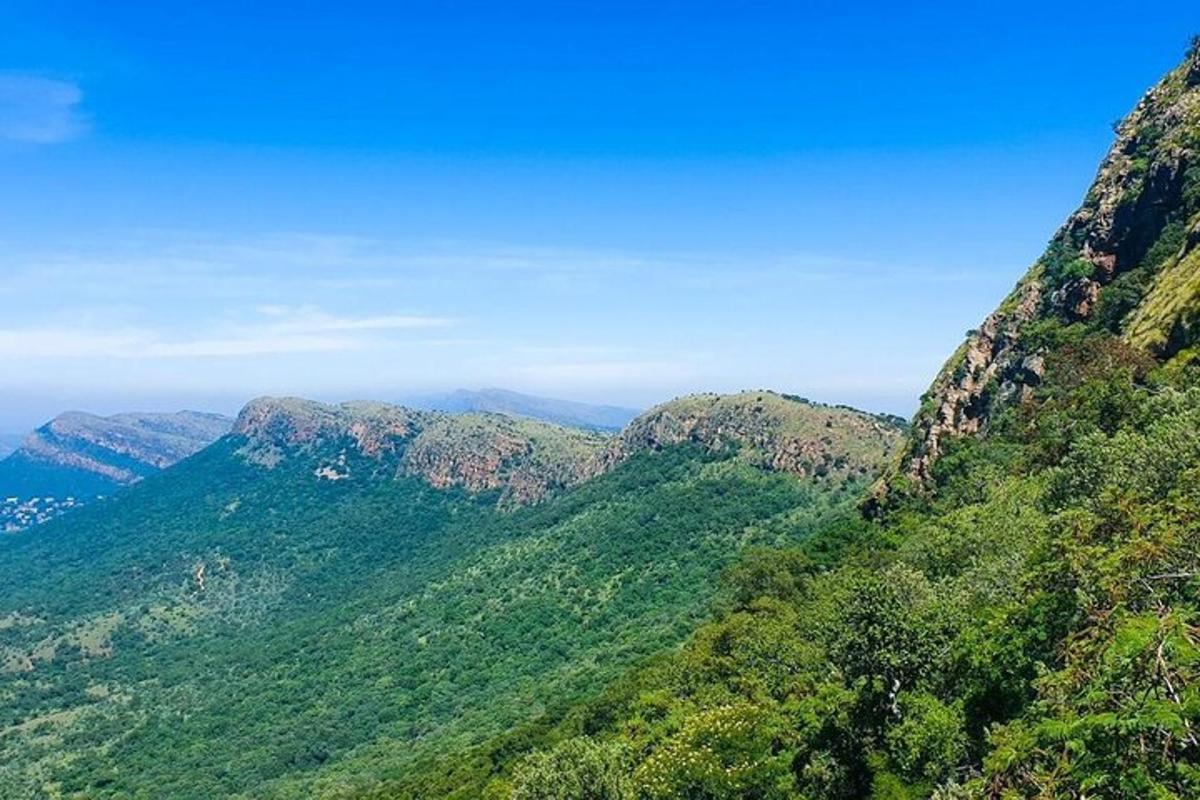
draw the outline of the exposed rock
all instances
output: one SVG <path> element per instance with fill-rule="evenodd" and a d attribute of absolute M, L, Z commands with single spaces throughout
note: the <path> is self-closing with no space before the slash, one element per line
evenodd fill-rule
<path fill-rule="evenodd" d="M 1021 327 L 1037 315 L 1042 289 L 1040 281 L 1026 278 L 1017 288 L 1001 308 L 988 317 L 944 367 L 923 399 L 922 411 L 918 413 L 906 457 L 908 473 L 919 480 L 927 480 L 933 463 L 941 453 L 942 441 L 946 437 L 974 434 L 985 424 L 988 407 L 987 389 L 1013 365 L 1021 363 L 1022 357 L 1018 348 Z"/>
<path fill-rule="evenodd" d="M 241 452 L 251 462 L 270 467 L 277 465 L 289 450 L 346 444 L 367 458 L 380 459 L 385 455 L 400 452 L 401 443 L 409 439 L 423 426 L 430 415 L 383 403 L 351 402 L 334 406 L 297 398 L 260 398 L 250 402 L 241 412 L 233 428 L 233 434 L 248 438 Z"/>
<path fill-rule="evenodd" d="M 1197 211 L 1197 152 L 1200 148 L 1200 51 L 1194 48 L 1183 63 L 1146 94 L 1117 130 L 1117 140 L 1102 163 L 1081 208 L 1071 215 L 1053 239 L 1048 250 L 1002 304 L 948 361 L 925 394 L 898 472 L 926 486 L 947 438 L 984 432 L 995 409 L 1029 396 L 1045 369 L 1037 349 L 1045 344 L 1022 340 L 1032 322 L 1090 323 L 1103 299 L 1105 287 L 1136 267 L 1157 270 L 1155 285 L 1169 278 L 1171 265 L 1181 263 L 1181 257 L 1163 265 L 1142 263 L 1170 223 L 1190 219 Z M 1150 346 L 1165 356 L 1182 344 L 1172 341 L 1172 332 L 1188 325 L 1190 310 L 1200 305 L 1200 287 L 1190 279 L 1200 268 L 1200 260 L 1175 270 L 1169 298 L 1153 304 L 1154 288 L 1128 317 L 1125 332 L 1130 341 Z"/>
<path fill-rule="evenodd" d="M 1070 281 L 1054 291 L 1049 300 L 1052 308 L 1060 309 L 1063 317 L 1071 322 L 1087 318 L 1094 309 L 1100 293 L 1101 285 L 1098 281 L 1087 278 L 1082 278 Z M 1107 267 L 1115 267 L 1115 261 L 1106 261 Z"/>
<path fill-rule="evenodd" d="M 538 501 L 551 491 L 581 482 L 599 469 L 599 455 L 607 439 L 598 435 L 539 422 L 489 414 L 450 415 L 417 411 L 389 404 L 360 402 L 331 405 L 292 398 L 262 398 L 249 403 L 239 417 L 233 433 L 246 439 L 239 451 L 249 462 L 268 468 L 275 468 L 291 456 L 314 462 L 313 475 L 321 480 L 348 480 L 358 474 L 347 460 L 361 459 L 375 466 L 362 475 L 409 475 L 421 477 L 437 488 L 459 486 L 471 492 L 499 491 L 502 503 L 529 503 Z"/>
<path fill-rule="evenodd" d="M 406 474 L 422 476 L 436 487 L 460 486 L 472 492 L 501 489 L 504 502 L 525 503 L 536 502 L 553 490 L 571 486 L 597 474 L 600 468 L 599 454 L 607 440 L 599 436 L 548 424 L 496 415 L 470 414 L 438 418 L 415 438 L 401 460 L 400 471 Z"/>

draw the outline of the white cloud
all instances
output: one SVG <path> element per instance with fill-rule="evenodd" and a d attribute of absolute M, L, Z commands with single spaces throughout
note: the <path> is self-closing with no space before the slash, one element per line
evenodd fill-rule
<path fill-rule="evenodd" d="M 79 87 L 72 82 L 22 74 L 0 73 L 0 140 L 39 144 L 58 143 L 76 138 L 86 130 L 86 122 L 78 108 L 84 97 Z"/>
<path fill-rule="evenodd" d="M 365 350 L 387 343 L 371 334 L 395 331 L 446 327 L 453 324 L 451 319 L 411 315 L 394 315 L 359 317 L 338 317 L 311 307 L 295 309 L 267 305 L 258 310 L 268 321 L 213 326 L 211 334 L 188 338 L 172 338 L 162 332 L 144 328 L 56 327 L 36 326 L 0 329 L 0 359 L 47 359 L 102 358 L 136 359 L 211 358 Z"/>

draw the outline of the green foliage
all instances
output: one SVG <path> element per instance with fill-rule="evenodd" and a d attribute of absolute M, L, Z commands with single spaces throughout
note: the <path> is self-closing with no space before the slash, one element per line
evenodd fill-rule
<path fill-rule="evenodd" d="M 770 710 L 747 704 L 719 706 L 688 716 L 677 730 L 638 766 L 635 777 L 639 797 L 664 799 L 686 797 L 702 800 L 735 800 L 739 798 L 770 800 L 787 797 L 790 780 L 788 759 L 772 752 L 772 744 L 782 732 L 780 726 L 781 718 Z"/>
<path fill-rule="evenodd" d="M 844 518 L 859 485 L 814 484 L 687 446 L 640 454 L 599 478 L 537 506 L 498 512 L 494 495 L 432 489 L 421 478 L 369 479 L 374 463 L 347 462 L 348 480 L 318 480 L 306 459 L 286 460 L 270 471 L 245 463 L 229 440 L 111 500 L 0 543 L 0 580 L 6 588 L 0 611 L 0 797 L 31 797 L 53 784 L 63 795 L 209 797 L 234 795 L 306 797 L 371 791 L 442 754 L 468 749 L 541 713 L 593 694 L 626 667 L 680 641 L 704 619 L 721 573 L 743 547 L 795 545 L 825 518 Z"/>
<path fill-rule="evenodd" d="M 910 781 L 935 785 L 944 782 L 953 776 L 955 769 L 965 760 L 967 740 L 964 715 L 961 702 L 948 705 L 935 696 L 924 693 L 902 693 L 895 700 L 896 714 L 900 721 L 888 730 L 885 739 L 890 762 Z"/>
<path fill-rule="evenodd" d="M 1080 255 L 1079 248 L 1060 238 L 1056 238 L 1049 246 L 1040 263 L 1043 277 L 1050 287 L 1058 288 L 1073 280 L 1093 277 L 1095 270 L 1094 265 Z"/>
<path fill-rule="evenodd" d="M 547 752 L 536 752 L 527 757 L 516 767 L 510 796 L 515 800 L 632 800 L 636 796 L 630 774 L 631 757 L 621 744 L 599 743 L 584 737 L 568 739 Z"/>
<path fill-rule="evenodd" d="M 798 600 L 808 576 L 814 571 L 813 562 L 803 551 L 786 551 L 755 548 L 746 553 L 724 576 L 735 606 L 742 609 L 746 608 L 756 601 L 765 598 L 787 602 Z"/>
<path fill-rule="evenodd" d="M 1183 221 L 1176 220 L 1167 224 L 1155 242 L 1149 249 L 1137 267 L 1123 273 L 1102 289 L 1094 316 L 1094 323 L 1099 329 L 1114 333 L 1121 332 L 1125 319 L 1143 300 L 1155 275 L 1172 259 L 1178 255 L 1186 240 L 1186 226 Z"/>
<path fill-rule="evenodd" d="M 1028 352 L 1052 351 L 1062 347 L 1079 343 L 1091 333 L 1083 323 L 1065 324 L 1053 317 L 1038 318 L 1027 324 L 1022 330 L 1022 340 Z"/>

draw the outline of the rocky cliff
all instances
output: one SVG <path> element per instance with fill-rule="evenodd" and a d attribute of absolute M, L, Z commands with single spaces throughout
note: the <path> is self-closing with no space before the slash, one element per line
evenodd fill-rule
<path fill-rule="evenodd" d="M 447 415 L 386 404 L 361 402 L 330 405 L 290 398 L 264 398 L 251 402 L 240 414 L 232 432 L 245 439 L 240 451 L 247 460 L 271 469 L 289 458 L 303 458 L 317 479 L 337 481 L 366 477 L 417 475 L 439 489 L 457 486 L 472 492 L 499 491 L 501 503 L 532 503 L 554 490 L 574 485 L 597 473 L 605 438 L 598 435 L 531 420 L 517 419 L 497 414 Z"/>
<path fill-rule="evenodd" d="M 945 365 L 922 400 L 899 472 L 920 484 L 929 483 L 932 467 L 948 438 L 983 432 L 997 409 L 1027 396 L 1043 376 L 1045 354 L 1069 340 L 1093 333 L 1113 333 L 1165 360 L 1184 353 L 1196 343 L 1200 327 L 1200 159 L 1200 47 L 1194 45 L 1183 62 L 1149 91 L 1116 129 L 1116 138 L 1080 208 L 1069 217 L 1039 259 L 1000 306 L 963 343 Z"/>
<path fill-rule="evenodd" d="M 678 399 L 645 412 L 614 437 L 548 423 L 496 414 L 445 414 L 376 403 L 325 404 L 291 398 L 263 398 L 249 403 L 239 416 L 232 432 L 243 440 L 238 451 L 247 461 L 269 469 L 297 460 L 317 480 L 338 481 L 406 475 L 420 477 L 437 488 L 460 487 L 470 492 L 497 491 L 502 504 L 528 504 L 605 472 L 637 453 L 692 442 L 714 451 L 731 451 L 760 468 L 792 473 L 807 478 L 844 480 L 877 472 L 904 434 L 896 421 L 840 407 L 823 406 L 769 392 L 748 392 L 734 395 L 696 395 Z"/>

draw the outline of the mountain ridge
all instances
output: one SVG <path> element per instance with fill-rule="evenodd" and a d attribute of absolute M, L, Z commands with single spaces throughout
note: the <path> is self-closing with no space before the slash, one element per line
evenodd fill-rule
<path fill-rule="evenodd" d="M 536 419 L 566 426 L 606 432 L 617 432 L 642 412 L 635 409 L 611 405 L 595 404 L 532 395 L 494 387 L 486 387 L 478 390 L 458 389 L 447 393 L 420 395 L 401 399 L 400 403 L 416 409 L 456 413 L 477 412 L 505 414 Z"/>
<path fill-rule="evenodd" d="M 901 428 L 893 420 L 844 407 L 826 406 L 768 391 L 749 391 L 730 395 L 704 394 L 676 398 L 642 413 L 613 437 L 573 427 L 497 413 L 447 413 L 411 409 L 400 405 L 364 401 L 330 404 L 296 398 L 256 398 L 239 413 L 231 434 L 244 440 L 238 451 L 250 462 L 269 469 L 294 454 L 311 459 L 315 478 L 343 481 L 363 472 L 373 476 L 416 475 L 438 488 L 460 486 L 473 493 L 500 490 L 500 503 L 528 504 L 607 472 L 639 452 L 692 442 L 712 451 L 738 449 L 758 467 L 815 479 L 827 477 L 840 480 L 875 472 L 901 438 Z"/>

